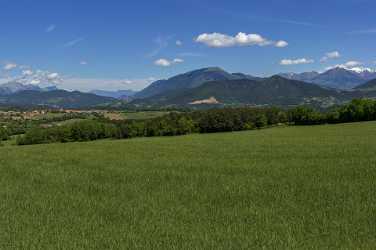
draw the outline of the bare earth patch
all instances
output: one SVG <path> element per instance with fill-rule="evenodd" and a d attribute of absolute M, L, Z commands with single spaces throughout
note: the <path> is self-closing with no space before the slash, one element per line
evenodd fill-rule
<path fill-rule="evenodd" d="M 219 104 L 219 101 L 214 97 L 210 97 L 210 98 L 202 100 L 198 100 L 190 103 L 189 104 L 193 105 L 208 104 Z"/>

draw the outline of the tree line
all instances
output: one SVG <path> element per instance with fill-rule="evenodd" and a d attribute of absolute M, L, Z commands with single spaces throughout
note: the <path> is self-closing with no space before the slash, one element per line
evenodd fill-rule
<path fill-rule="evenodd" d="M 326 124 L 376 120 L 376 101 L 372 100 L 363 99 L 359 100 L 353 100 L 351 103 L 338 107 L 326 112 L 320 112 L 308 107 L 298 107 L 290 110 L 286 110 L 278 108 L 228 108 L 186 112 L 172 112 L 167 115 L 161 117 L 145 120 L 136 120 L 114 121 L 109 120 L 102 117 L 97 119 L 80 121 L 58 127 L 45 128 L 35 127 L 29 130 L 24 135 L 17 137 L 17 145 L 23 145 L 58 142 L 64 142 L 89 141 L 108 138 L 121 139 L 139 137 L 172 136 L 184 135 L 194 133 L 209 133 L 237 131 L 259 129 L 283 124 L 290 125 L 307 125 Z"/>
<path fill-rule="evenodd" d="M 351 122 L 368 121 L 372 121 L 376 120 L 376 100 L 368 99 L 356 99 L 345 105 L 340 106 L 326 112 L 320 112 L 313 109 L 309 107 L 298 107 L 294 109 L 289 111 L 289 121 L 296 125 L 305 125 L 328 124 L 344 123 Z"/>

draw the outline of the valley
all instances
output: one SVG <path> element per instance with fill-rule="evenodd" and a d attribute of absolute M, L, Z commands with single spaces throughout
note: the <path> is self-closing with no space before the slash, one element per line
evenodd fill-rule
<path fill-rule="evenodd" d="M 300 1 L 296 0 L 228 1 L 195 0 L 123 1 L 32 0 L 15 1 L 0 1 L 1 14 L 0 37 L 0 250 L 131 249 L 171 250 L 316 249 L 370 250 L 376 248 L 376 63 L 375 46 L 376 0 Z"/>

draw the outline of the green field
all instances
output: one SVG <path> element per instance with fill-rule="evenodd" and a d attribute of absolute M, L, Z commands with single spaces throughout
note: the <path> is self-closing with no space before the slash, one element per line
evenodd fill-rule
<path fill-rule="evenodd" d="M 187 136 L 167 138 L 146 138 L 118 141 L 100 141 L 88 143 L 58 144 L 19 147 L 9 146 L 0 148 L 0 249 L 375 249 L 376 242 L 376 122 L 339 125 L 277 128 L 246 132 Z"/>

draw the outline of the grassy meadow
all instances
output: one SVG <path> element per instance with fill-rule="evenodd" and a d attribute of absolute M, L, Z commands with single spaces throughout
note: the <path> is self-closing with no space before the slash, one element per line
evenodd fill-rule
<path fill-rule="evenodd" d="M 165 138 L 144 138 L 128 140 L 109 140 L 86 143 L 54 144 L 18 147 L 14 146 L 0 147 L 0 249 L 374 249 L 376 242 L 376 122 L 350 124 L 276 128 L 245 132 L 199 135 Z"/>

